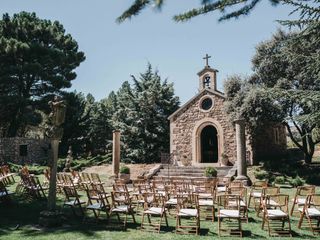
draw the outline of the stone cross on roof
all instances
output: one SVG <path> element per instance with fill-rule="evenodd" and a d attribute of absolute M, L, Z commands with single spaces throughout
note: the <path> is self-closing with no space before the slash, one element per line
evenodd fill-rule
<path fill-rule="evenodd" d="M 211 56 L 210 57 L 207 53 L 205 57 L 202 58 L 206 60 L 206 67 L 209 67 L 208 63 L 208 59 L 212 57 Z"/>

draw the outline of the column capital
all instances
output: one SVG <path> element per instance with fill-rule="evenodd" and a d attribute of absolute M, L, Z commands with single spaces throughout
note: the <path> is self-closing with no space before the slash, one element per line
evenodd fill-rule
<path fill-rule="evenodd" d="M 233 123 L 238 124 L 240 125 L 245 124 L 245 119 L 243 118 L 237 118 L 239 119 L 235 119 L 233 122 Z"/>

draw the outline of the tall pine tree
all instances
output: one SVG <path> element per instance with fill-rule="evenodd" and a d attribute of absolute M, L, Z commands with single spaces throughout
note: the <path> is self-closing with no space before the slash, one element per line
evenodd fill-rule
<path fill-rule="evenodd" d="M 153 71 L 149 63 L 146 72 L 141 74 L 138 79 L 132 75 L 133 83 L 133 87 L 126 81 L 117 93 L 118 108 L 113 117 L 114 123 L 114 127 L 121 129 L 123 148 L 122 152 L 125 160 L 134 162 L 147 163 L 158 161 L 160 152 L 169 152 L 169 124 L 167 117 L 177 109 L 179 105 L 179 99 L 174 95 L 173 84 L 169 84 L 166 80 L 162 81 L 157 71 Z"/>

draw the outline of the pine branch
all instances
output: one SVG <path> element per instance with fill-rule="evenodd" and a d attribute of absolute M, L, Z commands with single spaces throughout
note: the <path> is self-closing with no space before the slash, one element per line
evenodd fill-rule
<path fill-rule="evenodd" d="M 222 21 L 231 19 L 232 18 L 237 18 L 242 15 L 248 15 L 251 11 L 261 0 L 254 0 L 249 4 L 248 4 L 241 8 L 237 11 L 234 11 L 228 14 L 226 14 L 221 17 L 220 17 L 218 21 Z"/>
<path fill-rule="evenodd" d="M 121 23 L 127 19 L 131 19 L 132 16 L 134 16 L 138 15 L 141 11 L 143 9 L 148 5 L 150 4 L 150 0 L 135 0 L 135 2 L 120 16 L 116 19 L 116 22 Z"/>
<path fill-rule="evenodd" d="M 234 6 L 235 5 L 245 2 L 249 1 L 247 0 L 221 0 L 214 3 L 208 4 L 206 4 L 202 7 L 193 9 L 184 13 L 176 15 L 173 17 L 174 21 L 181 22 L 187 21 L 188 20 L 194 17 L 201 15 L 217 10 L 224 11 L 226 7 Z"/>

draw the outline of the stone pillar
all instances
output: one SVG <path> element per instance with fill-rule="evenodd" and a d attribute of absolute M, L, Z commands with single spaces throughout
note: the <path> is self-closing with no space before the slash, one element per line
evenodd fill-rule
<path fill-rule="evenodd" d="M 113 133 L 113 146 L 112 169 L 113 172 L 111 173 L 115 176 L 118 177 L 119 172 L 120 158 L 120 131 L 118 130 L 114 130 Z"/>
<path fill-rule="evenodd" d="M 246 160 L 246 148 L 245 129 L 245 123 L 243 119 L 239 119 L 235 121 L 236 133 L 237 156 L 237 175 L 236 180 L 240 180 L 243 181 L 246 186 L 248 183 L 247 171 Z"/>
<path fill-rule="evenodd" d="M 55 211 L 56 207 L 56 183 L 57 165 L 58 157 L 59 139 L 52 139 L 51 142 L 52 154 L 53 152 L 52 164 L 50 174 L 50 181 L 48 199 L 48 210 L 51 211 Z"/>

